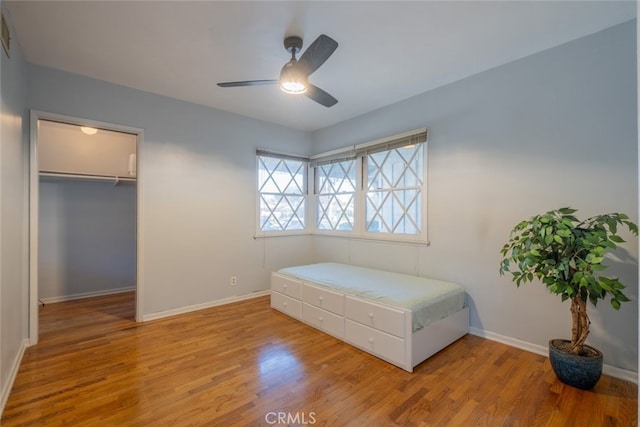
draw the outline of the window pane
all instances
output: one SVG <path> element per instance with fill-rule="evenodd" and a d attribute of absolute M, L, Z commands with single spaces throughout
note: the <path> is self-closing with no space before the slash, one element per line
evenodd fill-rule
<path fill-rule="evenodd" d="M 305 201 L 305 184 L 306 162 L 297 160 L 283 159 L 275 157 L 258 156 L 258 188 L 260 195 L 260 230 L 265 231 L 275 231 L 298 230 L 304 229 Z"/>
<path fill-rule="evenodd" d="M 408 146 L 386 151 L 375 153 L 367 156 L 367 166 L 368 188 L 370 190 L 400 187 L 417 186 L 422 185 L 423 179 L 423 144 L 418 144 L 413 146 Z"/>
<path fill-rule="evenodd" d="M 345 231 L 352 231 L 354 222 L 354 206 L 355 182 L 356 178 L 355 171 L 355 159 L 323 165 L 317 166 L 315 170 L 316 172 L 318 193 L 317 202 L 317 229 L 322 230 Z"/>
<path fill-rule="evenodd" d="M 353 209 L 354 199 L 352 194 L 339 194 L 335 195 L 330 195 L 326 196 L 322 195 L 318 197 L 318 210 L 319 214 L 318 221 L 318 228 L 322 230 L 336 230 L 349 231 L 353 230 L 353 219 L 354 211 Z"/>
<path fill-rule="evenodd" d="M 367 189 L 365 210 L 366 216 L 365 228 L 367 232 L 376 233 L 411 234 L 415 235 L 420 233 L 421 215 L 421 195 L 423 180 L 423 143 L 371 154 L 367 156 Z"/>

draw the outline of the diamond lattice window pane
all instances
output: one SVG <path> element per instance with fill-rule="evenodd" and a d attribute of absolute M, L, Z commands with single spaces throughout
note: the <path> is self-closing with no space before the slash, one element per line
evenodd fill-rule
<path fill-rule="evenodd" d="M 390 194 L 389 192 L 379 191 L 374 192 L 370 192 L 367 194 L 366 207 L 366 232 L 383 233 L 391 233 L 391 224 L 389 224 L 385 221 L 382 209 L 385 207 L 385 201 Z"/>
<path fill-rule="evenodd" d="M 317 227 L 319 230 L 352 231 L 354 222 L 354 195 L 356 186 L 355 167 L 355 160 L 350 160 L 317 166 L 316 171 L 318 192 L 317 205 Z"/>
<path fill-rule="evenodd" d="M 420 214 L 420 191 L 413 189 L 411 190 L 401 190 L 393 193 L 394 201 L 393 205 L 395 209 L 393 213 L 393 232 L 401 234 L 419 234 Z"/>
<path fill-rule="evenodd" d="M 324 195 L 318 197 L 318 206 L 319 214 L 317 227 L 322 230 L 334 230 L 349 231 L 353 230 L 353 205 L 354 201 L 353 194 L 338 194 L 336 195 Z"/>
<path fill-rule="evenodd" d="M 266 157 L 258 157 L 258 188 L 259 192 L 276 193 L 281 192 L 272 176 L 271 171 L 275 170 L 280 160 L 272 158 Z"/>
<path fill-rule="evenodd" d="M 262 156 L 258 156 L 258 187 L 260 195 L 260 230 L 265 231 L 279 231 L 304 229 L 305 204 L 305 180 L 306 162 L 302 161 Z"/>
<path fill-rule="evenodd" d="M 371 233 L 420 234 L 421 214 L 421 187 L 423 183 L 423 144 L 417 144 L 371 154 L 367 156 L 367 189 L 365 211 L 366 221 L 365 225 L 366 231 Z"/>

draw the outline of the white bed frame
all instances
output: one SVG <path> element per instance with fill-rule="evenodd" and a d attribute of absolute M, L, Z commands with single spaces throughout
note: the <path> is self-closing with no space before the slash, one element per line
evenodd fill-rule
<path fill-rule="evenodd" d="M 409 372 L 416 366 L 434 354 L 468 333 L 469 323 L 469 311 L 467 307 L 413 333 L 411 310 L 385 305 L 317 285 L 311 282 L 297 279 L 274 272 L 271 277 L 271 307 L 399 367 Z"/>

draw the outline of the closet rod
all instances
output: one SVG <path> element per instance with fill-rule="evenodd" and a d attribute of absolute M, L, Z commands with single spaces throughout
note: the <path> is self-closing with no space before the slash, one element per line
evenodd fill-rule
<path fill-rule="evenodd" d="M 120 182 L 135 182 L 137 178 L 127 177 L 112 176 L 100 175 L 78 174 L 68 173 L 46 172 L 40 172 L 39 175 L 41 177 L 45 177 L 67 179 L 89 180 L 100 181 L 114 181 L 114 185 L 116 185 Z"/>

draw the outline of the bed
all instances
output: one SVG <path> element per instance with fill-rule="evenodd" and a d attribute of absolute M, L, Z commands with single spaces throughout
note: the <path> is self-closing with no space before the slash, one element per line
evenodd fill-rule
<path fill-rule="evenodd" d="M 410 372 L 420 363 L 467 333 L 469 322 L 469 311 L 465 304 L 465 290 L 460 286 L 450 282 L 337 263 L 321 263 L 285 268 L 271 274 L 271 307 L 292 317 Z"/>

